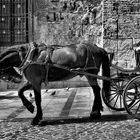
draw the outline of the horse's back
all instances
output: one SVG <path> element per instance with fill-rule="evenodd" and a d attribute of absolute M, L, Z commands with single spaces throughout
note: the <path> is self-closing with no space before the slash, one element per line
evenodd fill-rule
<path fill-rule="evenodd" d="M 61 45 L 59 49 L 54 50 L 52 57 L 52 62 L 55 63 L 62 65 L 68 66 L 70 67 L 78 65 L 80 66 L 81 65 L 80 63 L 85 60 L 82 58 L 85 58 L 85 53 L 86 49 L 83 48 L 77 44 L 72 44 L 70 45 L 62 46 Z"/>
<path fill-rule="evenodd" d="M 100 56 L 100 52 L 102 55 L 102 49 L 100 49 L 97 45 L 93 44 L 85 43 L 81 43 L 79 44 L 73 44 L 65 46 L 60 46 L 58 50 L 57 48 L 53 53 L 52 58 L 52 62 L 55 63 L 62 65 L 65 65 L 71 67 L 83 67 L 85 64 L 85 60 L 86 62 L 87 57 L 89 57 L 88 55 L 96 56 Z"/>

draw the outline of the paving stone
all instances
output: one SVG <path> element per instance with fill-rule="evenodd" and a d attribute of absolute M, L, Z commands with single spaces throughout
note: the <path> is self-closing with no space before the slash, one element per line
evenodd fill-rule
<path fill-rule="evenodd" d="M 131 118 L 127 116 L 126 112 L 117 112 L 111 111 L 103 104 L 105 107 L 105 112 L 101 112 L 103 116 L 101 120 L 91 121 L 89 118 L 93 102 L 94 97 L 92 93 L 92 88 L 79 88 L 77 89 L 71 88 L 68 92 L 63 89 L 56 89 L 56 93 L 53 97 L 51 94 L 54 90 L 49 90 L 46 94 L 45 90 L 42 90 L 42 107 L 44 115 L 44 118 L 42 122 L 43 125 L 39 126 L 31 126 L 30 123 L 36 112 L 36 107 L 34 114 L 32 114 L 22 107 L 21 100 L 17 96 L 17 91 L 13 92 L 10 91 L 3 93 L 0 96 L 7 97 L 15 96 L 15 98 L 0 99 L 0 139 L 3 140 L 33 140 L 92 140 L 104 140 L 109 139 L 107 140 L 134 139 L 140 139 L 140 122 Z M 34 106 L 35 105 L 34 100 L 29 97 L 30 91 L 25 94 L 27 98 L 33 101 Z M 65 105 L 68 103 L 68 99 L 71 105 Z M 11 119 L 6 119 L 8 117 Z M 74 93 L 76 90 L 76 94 Z M 22 109 L 18 111 L 18 109 Z"/>

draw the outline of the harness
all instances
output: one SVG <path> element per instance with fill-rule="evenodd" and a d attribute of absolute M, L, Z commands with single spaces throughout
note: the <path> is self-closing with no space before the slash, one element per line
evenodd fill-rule
<path fill-rule="evenodd" d="M 56 64 L 54 64 L 51 62 L 51 58 L 54 50 L 56 48 L 52 47 L 48 47 L 46 48 L 47 54 L 45 60 L 43 63 L 45 66 L 46 72 L 44 80 L 43 80 L 46 85 L 48 84 L 48 76 L 50 67 L 55 67 L 70 71 L 71 72 L 75 73 L 75 74 L 83 76 L 86 71 L 89 70 L 98 70 L 98 68 L 96 66 L 95 58 L 93 54 L 92 55 L 91 50 L 89 46 L 87 49 L 86 61 L 83 68 L 73 68 L 75 69 L 67 67 Z M 24 71 L 29 65 L 29 64 L 33 64 L 32 58 L 31 54 L 32 56 L 32 51 L 36 49 L 36 47 L 35 47 L 33 42 L 31 42 L 30 44 L 29 42 L 28 49 L 28 50 L 24 60 L 22 62 L 19 68 L 20 71 Z M 90 56 L 94 62 L 94 67 L 88 67 L 89 59 Z M 37 63 L 36 61 L 35 63 Z M 21 59 L 22 61 L 22 58 Z"/>
<path fill-rule="evenodd" d="M 98 69 L 97 70 L 99 69 L 97 68 L 94 55 L 91 53 L 91 50 L 89 46 L 87 48 L 87 53 L 85 65 L 83 69 L 83 71 L 89 70 L 92 69 L 90 70 L 94 69 Z M 94 67 L 88 67 L 88 65 L 90 54 L 94 63 Z"/>
<path fill-rule="evenodd" d="M 49 81 L 48 80 L 48 76 L 49 72 L 50 64 L 52 64 L 51 59 L 54 49 L 53 47 L 49 47 L 51 48 L 47 48 L 48 53 L 45 59 L 45 63 L 44 61 L 45 64 L 46 72 L 45 76 L 46 74 L 44 81 L 45 84 L 47 85 Z"/>
<path fill-rule="evenodd" d="M 19 67 L 20 72 L 21 71 L 25 71 L 23 70 L 27 68 L 27 66 L 32 62 L 31 58 L 32 60 L 31 55 L 32 51 L 36 48 L 35 47 L 32 41 L 30 44 L 29 42 L 28 48 L 27 55 L 26 53 L 25 59 L 24 59 Z M 23 59 L 21 58 L 20 58 L 21 60 Z"/>
<path fill-rule="evenodd" d="M 33 42 L 31 42 L 30 44 L 29 42 L 28 49 L 28 50 L 24 59 L 19 67 L 20 72 L 22 72 L 30 65 L 28 64 L 33 64 L 32 55 L 33 50 L 37 49 L 36 48 Z M 46 68 L 46 75 L 44 81 L 46 85 L 48 82 L 48 74 L 50 65 L 49 64 L 51 63 L 51 59 L 54 48 L 52 47 L 46 49 L 48 53 L 46 56 L 45 60 L 46 61 L 42 63 L 45 64 Z M 21 55 L 20 58 L 22 61 Z"/>

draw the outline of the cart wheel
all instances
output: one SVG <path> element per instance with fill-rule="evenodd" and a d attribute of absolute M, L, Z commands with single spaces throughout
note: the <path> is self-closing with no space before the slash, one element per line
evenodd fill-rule
<path fill-rule="evenodd" d="M 102 97 L 104 102 L 107 106 L 113 110 L 118 111 L 122 111 L 124 110 L 123 97 L 123 92 L 125 87 L 129 80 L 126 78 L 127 79 L 118 78 L 114 78 L 113 80 L 112 78 L 110 89 L 110 95 L 109 99 L 106 98 L 104 93 L 102 90 Z"/>
<path fill-rule="evenodd" d="M 124 106 L 126 110 L 128 113 L 129 114 L 133 117 L 137 119 L 140 119 L 140 76 L 137 76 L 135 77 L 129 81 L 124 90 L 123 94 L 123 98 Z"/>

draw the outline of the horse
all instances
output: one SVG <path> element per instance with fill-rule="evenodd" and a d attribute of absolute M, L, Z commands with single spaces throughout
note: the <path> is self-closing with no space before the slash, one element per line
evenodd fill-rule
<path fill-rule="evenodd" d="M 48 45 L 50 46 L 42 45 L 36 45 L 37 47 L 33 47 L 35 46 L 33 42 L 32 44 L 27 46 L 34 46 L 29 49 L 26 45 L 22 45 L 17 48 L 12 52 L 9 48 L 5 54 L 0 54 L 0 69 L 5 68 L 11 66 L 19 68 L 23 73 L 28 82 L 24 85 L 18 90 L 18 94 L 24 106 L 32 113 L 34 112 L 34 106 L 28 101 L 24 95 L 24 91 L 30 88 L 32 88 L 34 92 L 35 100 L 37 111 L 35 116 L 30 123 L 33 125 L 38 125 L 41 121 L 43 117 L 43 114 L 41 106 L 41 85 L 43 82 L 48 83 L 48 82 L 66 80 L 70 79 L 78 75 L 83 76 L 85 71 L 87 73 L 98 75 L 101 66 L 102 64 L 102 75 L 110 78 L 110 67 L 109 58 L 107 53 L 104 49 L 99 47 L 95 44 L 91 44 L 86 42 L 82 42 L 84 43 L 72 44 L 63 46 L 61 45 Z M 87 79 L 90 86 L 92 87 L 94 95 L 94 100 L 91 113 L 90 114 L 90 119 L 96 119 L 101 118 L 101 112 L 103 109 L 101 97 L 100 92 L 101 89 L 97 81 L 97 77 L 85 75 Z M 110 85 L 110 81 L 103 80 L 103 89 L 105 93 L 106 98 L 109 98 Z M 84 73 L 75 72 L 73 71 L 81 71 Z"/>

